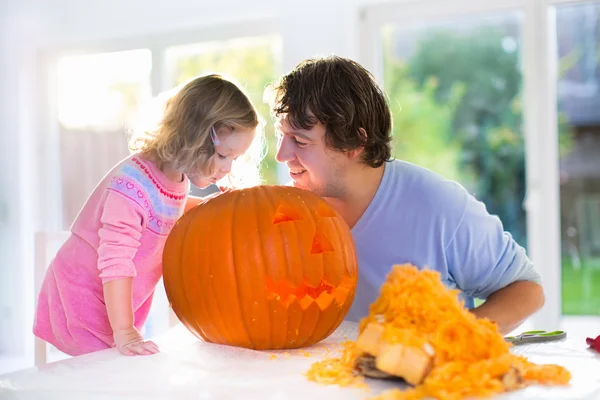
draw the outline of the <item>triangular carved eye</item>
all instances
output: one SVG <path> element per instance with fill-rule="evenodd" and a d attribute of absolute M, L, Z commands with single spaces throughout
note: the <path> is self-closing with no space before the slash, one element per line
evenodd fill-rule
<path fill-rule="evenodd" d="M 280 204 L 276 212 L 274 217 L 273 224 L 277 224 L 279 223 L 293 221 L 302 220 L 302 216 L 292 207 L 286 204 Z"/>
<path fill-rule="evenodd" d="M 317 209 L 317 212 L 319 216 L 324 217 L 336 217 L 336 216 L 332 209 L 327 205 L 323 202 L 319 202 Z"/>
<path fill-rule="evenodd" d="M 314 237 L 311 250 L 311 254 L 319 254 L 324 252 L 333 251 L 334 249 L 331 243 L 322 233 L 317 230 Z"/>

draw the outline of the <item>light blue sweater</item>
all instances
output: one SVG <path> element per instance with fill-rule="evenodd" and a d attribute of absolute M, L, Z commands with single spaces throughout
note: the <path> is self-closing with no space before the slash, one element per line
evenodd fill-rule
<path fill-rule="evenodd" d="M 359 267 L 359 279 L 355 300 L 346 319 L 357 321 L 368 314 L 369 305 L 378 297 L 380 288 L 394 264 L 411 263 L 420 268 L 428 268 L 440 272 L 442 280 L 447 287 L 460 289 L 466 307 L 473 307 L 474 298 L 484 299 L 494 292 L 518 280 L 529 280 L 541 284 L 540 276 L 527 256 L 525 250 L 515 242 L 510 234 L 504 231 L 501 221 L 488 213 L 483 203 L 477 200 L 456 182 L 447 180 L 427 169 L 405 162 L 397 160 L 386 164 L 383 178 L 372 202 L 352 230 L 357 252 Z"/>

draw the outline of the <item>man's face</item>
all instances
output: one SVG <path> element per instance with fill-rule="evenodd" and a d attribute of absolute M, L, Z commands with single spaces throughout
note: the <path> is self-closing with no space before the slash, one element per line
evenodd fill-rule
<path fill-rule="evenodd" d="M 286 163 L 290 171 L 290 176 L 295 187 L 309 190 L 323 197 L 337 198 L 343 196 L 345 192 L 345 182 L 347 177 L 346 168 L 351 161 L 344 153 L 327 148 L 324 139 L 326 129 L 323 124 L 318 123 L 309 130 L 299 129 L 294 129 L 285 117 L 277 121 L 276 126 L 279 136 L 278 150 L 276 156 L 278 162 Z"/>

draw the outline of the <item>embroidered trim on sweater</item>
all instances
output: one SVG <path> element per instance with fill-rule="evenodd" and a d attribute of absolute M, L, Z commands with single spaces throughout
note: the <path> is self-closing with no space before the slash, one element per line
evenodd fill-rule
<path fill-rule="evenodd" d="M 147 212 L 147 228 L 157 234 L 167 236 L 174 225 L 183 212 L 185 195 L 181 196 L 170 193 L 165 194 L 165 190 L 158 186 L 156 181 L 146 167 L 136 162 L 135 164 L 124 164 L 118 174 L 113 177 L 107 189 L 117 192 L 140 205 Z"/>
<path fill-rule="evenodd" d="M 177 195 L 164 190 L 162 186 L 156 181 L 153 175 L 146 165 L 141 162 L 138 158 L 132 156 L 132 161 L 136 163 L 146 174 L 147 176 L 152 182 L 159 191 L 165 196 L 171 198 L 169 199 L 181 200 L 185 198 L 185 195 Z"/>

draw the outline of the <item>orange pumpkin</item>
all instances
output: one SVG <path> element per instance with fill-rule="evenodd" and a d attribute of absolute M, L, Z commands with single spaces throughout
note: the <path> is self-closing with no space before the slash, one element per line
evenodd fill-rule
<path fill-rule="evenodd" d="M 227 192 L 198 205 L 185 213 L 172 230 L 166 242 L 163 257 L 164 284 L 169 301 L 179 320 L 196 336 L 210 342 L 256 349 L 273 349 L 296 348 L 317 343 L 331 334 L 344 319 L 353 301 L 357 280 L 357 263 L 353 239 L 346 223 L 323 199 L 309 191 L 283 186 L 260 186 Z"/>

